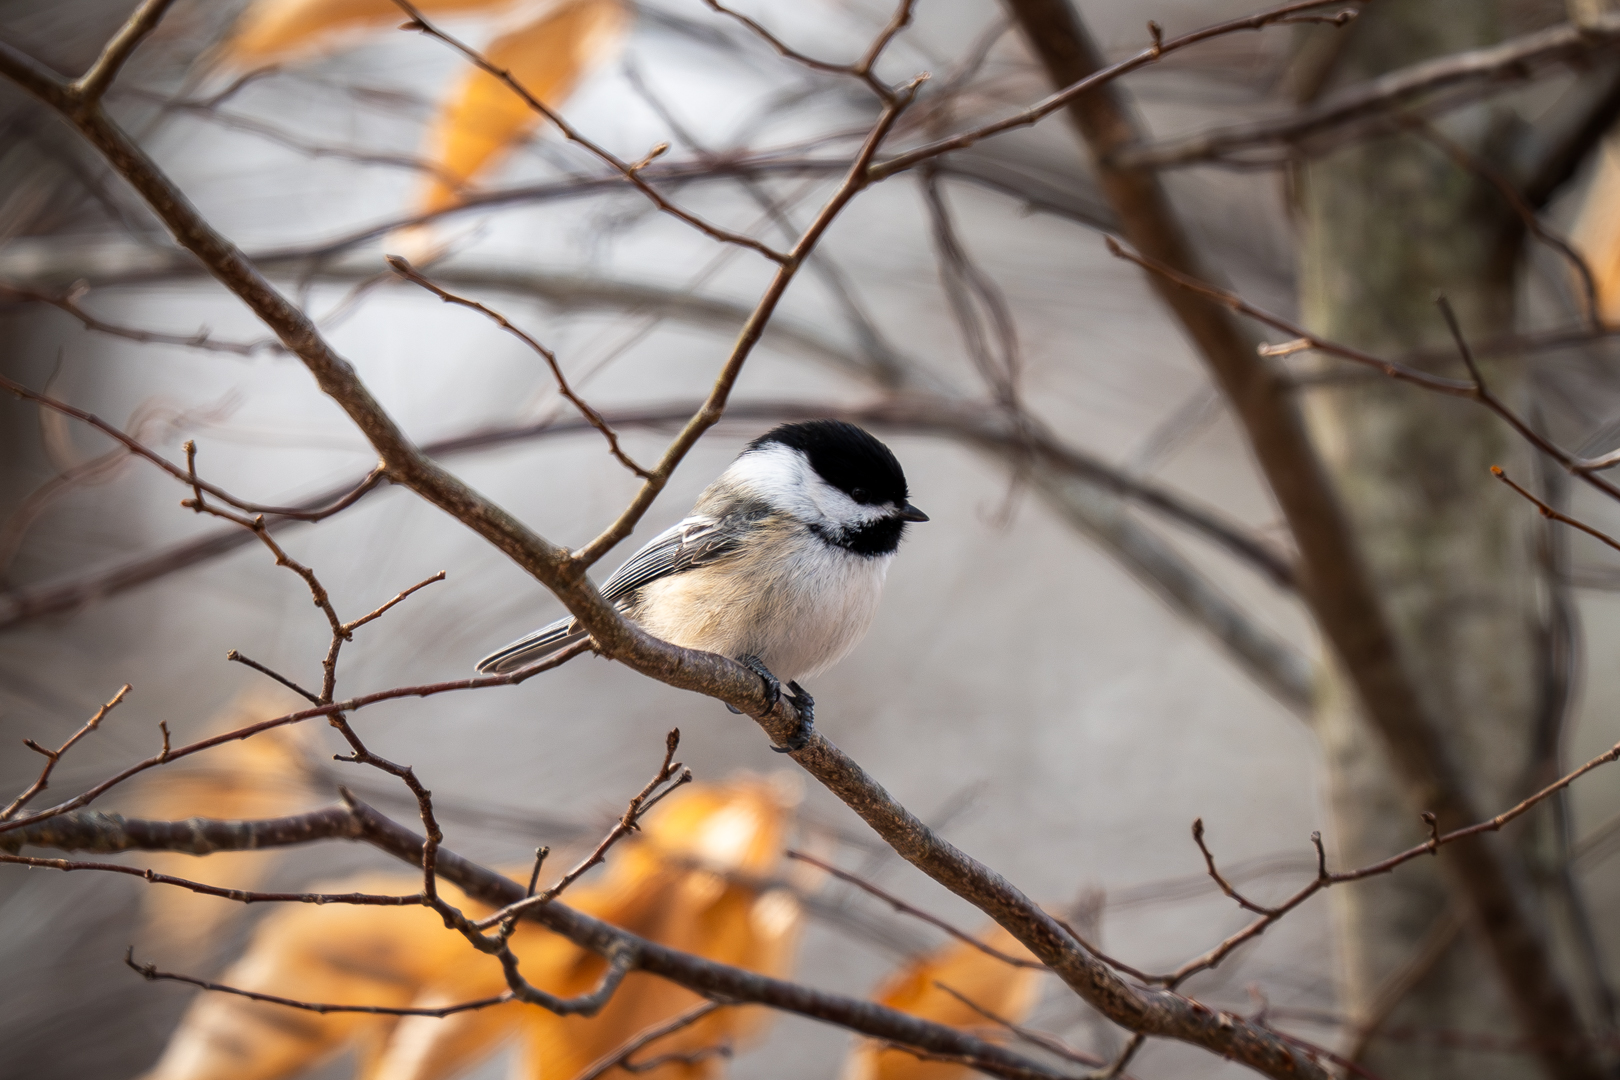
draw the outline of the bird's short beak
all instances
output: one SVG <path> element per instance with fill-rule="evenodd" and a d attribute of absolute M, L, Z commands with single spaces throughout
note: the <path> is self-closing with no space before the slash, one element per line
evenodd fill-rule
<path fill-rule="evenodd" d="M 901 506 L 897 515 L 900 520 L 911 522 L 926 522 L 930 520 L 928 515 L 908 502 Z"/>

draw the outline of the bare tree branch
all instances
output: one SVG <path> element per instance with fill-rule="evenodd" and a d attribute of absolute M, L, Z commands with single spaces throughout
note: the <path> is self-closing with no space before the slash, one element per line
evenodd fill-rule
<path fill-rule="evenodd" d="M 1237 152 L 1279 145 L 1293 145 L 1311 136 L 1393 110 L 1424 95 L 1466 83 L 1502 88 L 1533 78 L 1541 67 L 1607 53 L 1620 38 L 1620 16 L 1610 15 L 1589 27 L 1562 24 L 1489 46 L 1421 62 L 1340 91 L 1293 114 L 1152 143 L 1137 138 L 1111 152 L 1110 163 L 1121 169 L 1157 169 L 1220 160 Z"/>
<path fill-rule="evenodd" d="M 1338 655 L 1374 728 L 1380 732 L 1415 804 L 1433 811 L 1445 830 L 1478 820 L 1468 784 L 1413 681 L 1344 511 L 1309 436 L 1284 374 L 1261 361 L 1246 330 L 1222 306 L 1155 273 L 1149 281 L 1187 331 L 1227 396 L 1301 551 L 1302 592 L 1323 634 Z M 1524 898 L 1517 866 L 1506 854 L 1477 839 L 1454 846 L 1442 862 L 1453 886 L 1471 905 L 1521 1025 L 1572 1042 L 1580 1036 L 1578 1014 Z M 1120 166 L 1115 157 L 1124 147 L 1145 141 L 1140 124 L 1115 86 L 1108 85 L 1073 99 L 1069 116 L 1097 166 L 1100 183 L 1138 251 L 1179 277 L 1202 282 L 1209 277 L 1156 173 Z M 1069 0 L 1006 0 L 1055 85 L 1074 87 L 1108 69 Z M 1574 1047 L 1546 1055 L 1547 1067 L 1566 1080 L 1597 1080 L 1599 1068 L 1589 1055 Z"/>
<path fill-rule="evenodd" d="M 242 989 L 185 975 L 159 971 L 153 963 L 141 964 L 134 961 L 132 946 L 125 956 L 125 964 L 149 981 L 176 981 L 213 992 L 222 993 L 324 1015 L 350 1013 L 396 1016 L 423 1016 L 441 1018 L 463 1012 L 479 1010 L 515 1000 L 515 995 L 509 992 L 491 997 L 440 1007 L 400 1007 L 319 1003 L 304 1001 Z"/>
<path fill-rule="evenodd" d="M 92 109 L 96 107 L 120 71 L 139 45 L 159 24 L 174 0 L 144 0 L 141 4 L 104 48 L 95 62 L 79 79 L 68 85 L 67 90 L 78 109 Z"/>
<path fill-rule="evenodd" d="M 968 1034 L 867 1001 L 819 991 L 669 949 L 554 902 L 527 910 L 523 915 L 604 956 L 610 950 L 631 958 L 631 965 L 719 1001 L 762 1004 L 908 1045 L 973 1056 L 985 1062 L 994 1075 L 1058 1077 L 1064 1075 Z M 424 839 L 358 802 L 305 815 L 259 822 L 126 822 L 115 815 L 81 814 L 63 821 L 33 825 L 27 835 L 54 835 L 57 843 L 73 849 L 76 819 L 86 819 L 86 827 L 77 833 L 103 851 L 149 849 L 162 838 L 173 842 L 162 850 L 191 850 L 184 831 L 199 824 L 208 836 L 206 851 L 227 850 L 219 842 L 231 837 L 240 851 L 329 838 L 361 839 L 412 865 L 421 866 Z M 524 886 L 442 848 L 437 859 L 441 875 L 461 887 L 469 896 L 493 908 L 507 908 L 523 900 Z"/>
<path fill-rule="evenodd" d="M 616 1068 L 623 1068 L 632 1072 L 646 1071 L 653 1063 L 632 1066 L 629 1060 L 636 1052 L 662 1038 L 688 1027 L 719 1009 L 725 1007 L 725 1003 L 710 1001 L 694 1007 L 665 1022 L 653 1025 L 641 1032 L 617 1049 L 603 1056 L 586 1068 L 575 1080 L 596 1080 Z M 662 1064 L 663 1058 L 653 1060 Z"/>
<path fill-rule="evenodd" d="M 9 803 L 0 813 L 0 822 L 10 820 L 36 796 L 48 788 L 50 776 L 61 759 L 81 738 L 97 729 L 107 714 L 121 702 L 131 689 L 130 684 L 124 684 L 116 694 L 96 711 L 91 718 L 55 751 L 44 748 L 32 740 L 25 740 L 25 745 L 44 756 L 47 760 L 39 775 L 32 784 Z"/>
<path fill-rule="evenodd" d="M 436 295 L 444 302 L 459 305 L 484 314 L 504 330 L 516 337 L 545 360 L 557 384 L 559 393 L 570 402 L 591 425 L 602 433 L 613 456 L 624 466 L 642 479 L 649 479 L 651 474 L 633 461 L 620 447 L 617 435 L 600 414 L 573 390 L 562 370 L 555 354 L 531 335 L 514 325 L 504 316 L 483 304 L 451 293 L 424 276 L 400 256 L 387 256 L 386 261 L 396 273 Z"/>
<path fill-rule="evenodd" d="M 1508 477 L 1503 469 L 1498 466 L 1492 466 L 1492 474 L 1522 497 L 1537 507 L 1543 517 L 1560 522 L 1577 529 L 1597 539 L 1612 548 L 1620 551 L 1620 541 L 1599 530 L 1557 510 Z"/>
<path fill-rule="evenodd" d="M 0 282 L 0 298 L 48 304 L 61 310 L 80 322 L 86 330 L 123 338 L 145 344 L 165 344 L 248 356 L 279 348 L 274 341 L 234 342 L 216 340 L 205 328 L 192 335 L 172 334 L 123 326 L 104 321 L 86 311 L 78 302 L 78 295 L 73 291 L 56 295 Z"/>
<path fill-rule="evenodd" d="M 496 675 L 395 688 L 354 697 L 261 721 L 176 748 L 170 748 L 166 732 L 161 753 L 135 763 L 68 800 L 42 811 L 9 821 L 0 822 L 0 835 L 86 806 L 108 791 L 138 774 L 230 741 L 246 738 L 264 731 L 318 717 L 334 717 L 385 701 L 503 685 L 517 685 L 534 676 L 557 667 L 592 649 L 590 641 L 582 641 L 561 651 L 534 665 L 505 675 Z"/>
<path fill-rule="evenodd" d="M 1035 487 L 1065 519 L 1092 538 L 1177 611 L 1204 628 L 1274 697 L 1302 716 L 1309 706 L 1312 676 L 1310 659 L 1263 628 L 1164 541 L 1129 516 L 1128 505 L 1138 504 L 1184 526 L 1242 560 L 1274 584 L 1292 588 L 1293 566 L 1236 524 L 1166 488 L 1119 471 L 1099 459 L 1062 445 L 1027 419 L 1014 430 L 1003 413 L 969 402 L 908 395 L 864 408 L 840 408 L 827 405 L 756 402 L 730 406 L 728 417 L 735 422 L 838 416 L 880 428 L 957 438 L 1017 467 L 1028 467 Z M 22 588 L 0 595 L 11 607 L 0 609 L 0 628 L 75 607 L 223 554 L 253 539 L 235 529 L 198 540 L 185 541 L 143 558 L 62 583 Z M 433 457 L 501 446 L 525 439 L 575 433 L 586 425 L 561 421 L 486 430 L 422 446 L 423 453 Z M 688 418 L 696 406 L 685 405 L 605 414 L 612 426 L 666 426 Z M 267 531 L 295 523 L 300 519 L 266 519 Z M 329 504 L 332 499 L 319 496 L 310 503 Z"/>
<path fill-rule="evenodd" d="M 426 846 L 422 840 L 353 799 L 348 806 L 266 821 L 144 821 L 91 812 L 21 822 L 22 828 L 0 842 L 10 852 L 27 845 L 108 853 L 127 850 L 165 850 L 204 854 L 227 850 L 253 850 L 330 838 L 362 839 L 419 866 Z M 500 908 L 495 919 L 517 911 L 598 952 L 614 948 L 631 957 L 630 966 L 666 976 L 699 992 L 730 1000 L 759 1002 L 826 1019 L 876 1037 L 897 1038 L 852 1022 L 845 1008 L 834 1018 L 804 1008 L 804 994 L 815 1000 L 836 997 L 742 972 L 751 991 L 739 993 L 736 970 L 664 949 L 554 903 L 525 904 L 527 889 L 442 849 L 437 854 L 438 871 L 475 898 Z M 1312 835 L 1318 851 L 1318 871 L 1312 881 L 1278 906 L 1260 909 L 1262 918 L 1168 975 L 1150 977 L 1171 987 L 1217 964 L 1237 948 L 1256 937 L 1322 889 L 1391 872 L 1406 863 L 1483 833 L 1498 831 L 1597 768 L 1620 760 L 1619 743 L 1494 817 L 1450 832 L 1434 832 L 1429 840 L 1379 862 L 1350 871 L 1329 872 L 1319 835 Z M 421 896 L 310 899 L 315 894 L 241 894 L 230 897 L 309 902 L 421 903 Z M 154 878 L 149 872 L 117 864 L 72 864 L 62 860 L 27 860 L 12 855 L 1 861 L 23 861 L 64 869 L 99 869 Z M 1194 1018 L 1209 1011 L 1183 998 Z M 1224 882 L 1206 848 L 1210 875 Z M 938 1048 L 938 1043 L 897 1039 L 912 1045 Z M 1174 1027 L 1168 1030 L 1141 1029 L 1157 1034 L 1177 1035 Z M 188 888 L 197 883 L 166 879 Z M 783 987 L 792 987 L 786 998 L 776 992 Z M 863 1008 L 889 1011 L 862 1001 Z"/>
<path fill-rule="evenodd" d="M 531 109 L 545 118 L 569 141 L 581 146 L 604 163 L 610 166 L 645 196 L 658 208 L 716 240 L 753 250 L 780 265 L 787 265 L 794 256 L 781 252 L 753 238 L 715 226 L 666 199 L 640 174 L 643 168 L 667 149 L 667 143 L 655 149 L 641 162 L 632 164 L 624 161 L 580 132 L 554 110 L 534 96 L 506 70 L 496 66 L 479 53 L 431 23 L 422 12 L 407 0 L 393 0 L 411 19 L 401 29 L 418 31 L 445 43 L 480 69 L 503 83 Z"/>
<path fill-rule="evenodd" d="M 1259 918 L 1212 949 L 1168 974 L 1154 977 L 1154 981 L 1174 987 L 1195 973 L 1215 967 L 1237 948 L 1264 933 L 1267 929 L 1323 888 L 1385 874 L 1413 860 L 1435 854 L 1441 849 L 1497 831 L 1568 787 L 1571 783 L 1597 768 L 1620 759 L 1620 742 L 1495 817 L 1442 833 L 1432 812 L 1423 815 L 1431 831 L 1430 839 L 1379 862 L 1350 871 L 1329 872 L 1319 832 L 1311 834 L 1318 853 L 1318 871 L 1315 879 L 1278 905 L 1263 909 L 1243 901 L 1245 907 L 1262 912 Z M 1545 1049 L 1554 1054 L 1578 1053 L 1587 1048 L 1587 1041 L 1577 1032 L 1571 1039 L 1556 1031 L 1541 1031 Z M 1204 849 L 1210 872 L 1220 880 L 1212 858 Z"/>
<path fill-rule="evenodd" d="M 871 169 L 872 180 L 882 180 L 941 155 L 964 149 L 1000 133 L 1032 125 L 1083 98 L 1090 92 L 1140 68 L 1156 63 L 1164 56 L 1218 37 L 1289 23 L 1302 13 L 1334 5 L 1333 0 L 1305 0 L 1285 4 L 1257 13 L 1213 25 L 1172 38 L 1159 38 L 1148 47 L 1120 62 L 1105 66 L 1099 63 L 1086 73 L 1060 85 L 1061 89 L 1024 110 L 1006 118 L 928 143 L 880 162 Z M 1356 9 L 1346 8 L 1340 3 L 1341 10 L 1327 18 L 1342 25 L 1354 17 Z"/>
<path fill-rule="evenodd" d="M 60 79 L 19 51 L 0 44 L 0 72 L 66 116 L 140 192 L 177 238 L 253 309 L 302 360 L 325 392 L 345 410 L 378 452 L 391 479 L 406 484 L 478 532 L 554 591 L 594 637 L 598 649 L 661 681 L 710 694 L 751 714 L 778 745 L 803 727 L 790 703 L 766 701 L 763 688 L 736 663 L 710 654 L 678 649 L 654 640 L 607 604 L 584 576 L 586 567 L 628 533 L 663 485 L 650 480 L 619 520 L 576 557 L 543 539 L 421 455 L 361 383 L 348 363 L 333 352 L 307 317 L 272 288 L 240 252 L 198 215 L 171 181 L 99 110 L 74 113 Z M 1004 925 L 1084 998 L 1129 1028 L 1187 1040 L 1280 1078 L 1323 1077 L 1316 1059 L 1266 1029 L 1168 992 L 1131 987 L 1077 944 L 1059 925 L 1010 884 L 932 833 L 822 736 L 814 734 L 793 757 L 861 815 L 900 854 Z M 654 476 L 666 475 L 719 416 L 735 379 L 798 266 L 846 204 L 884 173 L 870 168 L 880 146 L 919 84 L 914 81 L 884 110 L 841 183 L 777 272 L 711 392 L 709 401 L 668 449 Z M 610 975 L 633 963 L 656 973 L 651 946 L 630 944 L 618 936 L 592 947 L 614 960 Z M 919 161 L 1040 118 L 1039 108 L 1023 119 L 1013 118 L 911 153 Z M 1292 5 L 1178 40 L 1201 40 L 1238 27 L 1260 27 L 1315 5 Z M 438 840 L 423 806 L 430 837 L 412 845 L 432 884 Z M 1048 113 L 1103 81 L 1100 76 L 1053 96 L 1045 106 Z M 537 908 L 534 917 L 556 929 L 562 907 Z M 1155 60 L 1170 43 L 1157 44 L 1140 62 Z"/>
<path fill-rule="evenodd" d="M 888 903 L 895 911 L 918 919 L 941 930 L 950 936 L 1002 962 L 1014 967 L 1046 970 L 1046 965 L 1006 954 L 985 943 L 934 915 L 907 903 L 858 876 L 839 869 L 831 864 L 799 851 L 790 850 L 785 853 L 787 858 L 807 863 Z"/>

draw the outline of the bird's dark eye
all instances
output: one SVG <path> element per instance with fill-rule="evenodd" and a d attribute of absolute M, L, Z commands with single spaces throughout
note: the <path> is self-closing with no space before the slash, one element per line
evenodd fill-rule
<path fill-rule="evenodd" d="M 850 492 L 851 498 L 855 501 L 863 504 L 868 501 L 868 494 L 865 488 L 859 487 L 855 487 Z"/>

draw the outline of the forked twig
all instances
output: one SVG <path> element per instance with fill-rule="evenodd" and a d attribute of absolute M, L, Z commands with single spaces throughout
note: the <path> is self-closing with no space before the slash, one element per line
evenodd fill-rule
<path fill-rule="evenodd" d="M 516 918 L 531 908 L 550 903 L 586 872 L 603 861 L 612 846 L 638 828 L 641 817 L 667 795 L 693 779 L 692 771 L 673 759 L 680 740 L 680 729 L 672 729 L 666 737 L 666 752 L 657 773 L 630 801 L 625 812 L 592 852 L 571 869 L 555 884 L 540 894 L 531 894 L 524 899 L 472 924 L 477 930 L 486 930 L 493 926 Z"/>
<path fill-rule="evenodd" d="M 1316 877 L 1279 905 L 1265 910 L 1260 917 L 1207 952 L 1187 962 L 1173 972 L 1149 977 L 1148 981 L 1173 988 L 1195 973 L 1215 967 L 1241 945 L 1262 935 L 1269 927 L 1323 889 L 1388 873 L 1414 859 L 1435 855 L 1440 848 L 1485 833 L 1498 831 L 1591 771 L 1620 759 L 1620 742 L 1494 817 L 1441 834 L 1432 815 L 1423 816 L 1431 835 L 1422 842 L 1384 860 L 1351 871 L 1331 872 L 1327 869 L 1325 849 L 1319 832 L 1312 834 L 1311 839 L 1317 853 L 1318 869 Z"/>
<path fill-rule="evenodd" d="M 562 396 L 569 401 L 590 424 L 604 435 L 613 457 L 643 480 L 652 475 L 628 456 L 621 448 L 617 434 L 607 423 L 600 413 L 572 389 L 554 352 L 525 331 L 510 322 L 505 316 L 484 304 L 452 293 L 432 281 L 418 271 L 405 258 L 390 254 L 384 259 L 396 273 L 439 297 L 442 301 L 475 310 L 492 320 L 498 326 L 521 341 L 545 360 Z"/>
<path fill-rule="evenodd" d="M 1252 902 L 1239 893 L 1219 872 L 1214 857 L 1204 840 L 1205 829 L 1202 817 L 1195 819 L 1192 826 L 1192 835 L 1204 858 L 1209 875 L 1225 895 L 1232 899 L 1245 909 L 1264 916 L 1274 914 L 1274 910 Z"/>
<path fill-rule="evenodd" d="M 154 464 L 175 478 L 246 513 L 271 515 L 305 521 L 317 521 L 343 510 L 363 496 L 385 478 L 380 466 L 367 475 L 357 486 L 329 505 L 315 510 L 258 504 L 239 499 L 223 489 L 198 478 L 194 468 L 181 469 L 117 427 L 84 410 L 79 409 L 48 395 L 33 391 L 9 378 L 0 375 L 0 389 L 90 425 L 121 444 L 132 453 Z M 187 454 L 194 454 L 194 447 Z"/>
<path fill-rule="evenodd" d="M 755 239 L 714 225 L 668 200 L 639 173 L 643 165 L 626 162 L 579 131 L 553 109 L 532 94 L 507 70 L 496 65 L 476 50 L 437 27 L 409 0 L 393 0 L 411 18 L 401 29 L 417 31 L 443 42 L 481 70 L 498 80 L 555 127 L 569 141 L 575 143 L 618 172 L 660 210 L 677 218 L 715 240 L 751 249 L 779 264 L 785 264 L 791 257 Z"/>
<path fill-rule="evenodd" d="M 111 699 L 101 706 L 86 723 L 73 734 L 56 750 L 52 751 L 30 739 L 24 739 L 24 745 L 46 757 L 46 762 L 38 776 L 31 785 L 10 802 L 0 813 L 0 822 L 8 821 L 35 797 L 48 788 L 50 777 L 60 759 L 83 737 L 97 729 L 102 721 L 125 697 L 131 690 L 131 684 L 124 684 Z"/>

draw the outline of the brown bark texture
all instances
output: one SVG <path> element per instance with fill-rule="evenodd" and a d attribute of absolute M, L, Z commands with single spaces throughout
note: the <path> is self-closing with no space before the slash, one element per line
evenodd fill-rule
<path fill-rule="evenodd" d="M 1477 818 L 1477 796 L 1466 770 L 1466 748 L 1457 745 L 1405 649 L 1374 559 L 1369 559 L 1353 513 L 1342 503 L 1283 372 L 1258 358 L 1254 340 L 1227 310 L 1157 277 L 1152 283 L 1192 340 L 1224 392 L 1290 527 L 1300 553 L 1302 593 L 1347 676 L 1349 695 L 1383 743 L 1409 814 L 1432 811 L 1443 830 Z M 1538 1043 L 1540 1060 L 1548 1076 L 1595 1080 L 1601 1072 L 1586 1041 L 1571 992 L 1553 961 L 1553 953 L 1519 861 L 1493 838 L 1481 837 L 1440 856 L 1450 890 L 1477 927 L 1519 1028 Z M 1112 164 L 1124 148 L 1145 142 L 1144 130 L 1114 83 L 1075 98 L 1067 113 L 1096 163 L 1099 184 L 1120 219 L 1126 239 L 1142 254 L 1188 277 L 1211 280 L 1156 175 Z M 1069 0 L 1007 0 L 1007 7 L 1056 86 L 1070 85 L 1103 66 L 1102 58 Z M 1436 51 L 1448 44 L 1430 32 L 1404 44 L 1401 56 L 1411 59 L 1415 47 Z M 1495 423 L 1481 411 L 1479 425 Z M 1461 20 L 1471 27 L 1477 14 Z"/>
<path fill-rule="evenodd" d="M 1535 550 L 1535 518 L 1488 473 L 1493 464 L 1528 475 L 1528 452 L 1495 417 L 1465 401 L 1412 392 L 1388 381 L 1324 381 L 1304 397 L 1312 431 L 1343 498 L 1398 644 L 1401 658 L 1475 805 L 1513 798 L 1536 775 L 1540 728 L 1559 719 L 1542 715 L 1543 646 L 1548 587 Z M 1430 139 L 1410 133 L 1367 139 L 1302 166 L 1302 320 L 1315 333 L 1387 356 L 1445 347 L 1451 339 L 1433 300 L 1443 292 L 1469 335 L 1484 338 L 1513 331 L 1521 224 L 1487 179 L 1462 167 Z M 1488 1032 L 1513 1022 L 1510 969 L 1495 979 L 1486 940 L 1466 929 L 1436 867 L 1421 867 L 1338 895 L 1346 958 L 1346 1005 L 1363 1024 Z M 1418 804 L 1346 687 L 1342 671 L 1332 669 L 1318 715 L 1329 767 L 1336 841 L 1348 861 L 1422 835 Z M 1498 4 L 1427 0 L 1369 9 L 1342 52 L 1334 79 L 1359 82 L 1428 58 L 1492 44 L 1501 34 Z M 1558 919 L 1557 877 L 1536 874 L 1528 854 L 1552 841 L 1546 812 L 1497 846 L 1561 986 L 1582 984 Z M 1365 1067 L 1386 1077 L 1522 1076 L 1523 1058 L 1472 1054 L 1456 1048 L 1379 1040 L 1373 1032 L 1356 1046 Z M 1506 110 L 1478 105 L 1449 117 L 1443 135 L 1488 161 L 1504 127 Z M 1522 366 L 1508 358 L 1487 362 L 1484 372 L 1497 394 L 1523 399 Z M 1568 990 L 1566 1038 L 1577 1037 L 1579 1004 Z M 1524 1023 L 1530 1038 L 1556 1038 L 1552 1029 Z"/>

